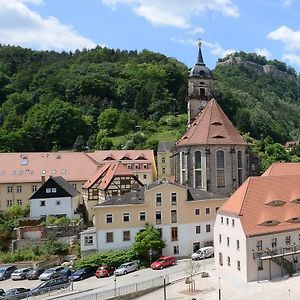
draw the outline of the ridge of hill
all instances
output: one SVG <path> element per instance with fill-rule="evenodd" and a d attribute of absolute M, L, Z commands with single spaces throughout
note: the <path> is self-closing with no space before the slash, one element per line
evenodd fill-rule
<path fill-rule="evenodd" d="M 0 45 L 0 151 L 42 151 L 72 149 L 77 150 L 123 148 L 150 148 L 155 149 L 159 140 L 173 141 L 179 138 L 186 128 L 187 121 L 186 110 L 187 80 L 188 68 L 176 59 L 146 50 L 140 51 L 123 51 L 97 47 L 95 49 L 71 52 L 37 51 L 16 47 Z M 300 140 L 300 87 L 295 70 L 283 63 L 275 60 L 271 61 L 252 53 L 239 52 L 234 58 L 241 63 L 226 63 L 231 57 L 222 58 L 213 71 L 215 82 L 215 97 L 219 102 L 224 111 L 241 132 L 261 141 L 268 139 L 274 143 L 284 143 L 289 140 Z M 281 72 L 257 72 L 267 65 Z"/>

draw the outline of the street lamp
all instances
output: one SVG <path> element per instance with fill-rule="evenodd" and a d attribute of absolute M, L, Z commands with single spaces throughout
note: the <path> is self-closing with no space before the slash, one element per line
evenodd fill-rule
<path fill-rule="evenodd" d="M 149 256 L 150 265 L 151 267 L 152 259 L 153 251 L 151 247 L 148 252 Z"/>
<path fill-rule="evenodd" d="M 114 296 L 116 297 L 117 281 L 116 280 L 116 274 L 114 274 Z"/>
<path fill-rule="evenodd" d="M 167 300 L 166 291 L 166 276 L 164 272 L 164 278 L 163 283 L 164 283 L 163 287 L 164 295 L 164 300 Z"/>
<path fill-rule="evenodd" d="M 218 277 L 218 285 L 219 289 L 218 287 L 219 294 L 218 292 L 219 298 L 219 300 L 221 300 L 221 286 L 220 277 Z"/>
<path fill-rule="evenodd" d="M 288 293 L 288 300 L 291 300 L 291 292 L 289 288 Z"/>

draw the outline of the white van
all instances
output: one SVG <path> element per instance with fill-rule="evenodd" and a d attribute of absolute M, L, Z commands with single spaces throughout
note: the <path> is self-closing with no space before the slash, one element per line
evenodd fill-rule
<path fill-rule="evenodd" d="M 197 251 L 191 255 L 192 260 L 199 260 L 211 257 L 215 256 L 214 255 L 214 248 L 212 246 L 209 246 L 198 249 Z"/>

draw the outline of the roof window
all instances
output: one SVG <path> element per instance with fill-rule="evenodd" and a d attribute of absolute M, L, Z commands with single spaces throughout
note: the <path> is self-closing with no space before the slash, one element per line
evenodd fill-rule
<path fill-rule="evenodd" d="M 282 205 L 286 204 L 286 202 L 282 200 L 281 200 L 277 199 L 279 200 L 273 200 L 267 203 L 266 204 L 266 205 L 271 206 L 284 206 Z"/>
<path fill-rule="evenodd" d="M 267 226 L 273 226 L 279 224 L 280 222 L 276 220 L 269 220 L 265 221 L 258 225 Z"/>

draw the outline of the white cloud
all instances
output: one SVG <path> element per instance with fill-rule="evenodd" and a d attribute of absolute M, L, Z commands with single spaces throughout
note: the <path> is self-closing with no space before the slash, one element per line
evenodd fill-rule
<path fill-rule="evenodd" d="M 270 59 L 272 55 L 271 54 L 268 49 L 264 48 L 255 48 L 254 52 L 258 54 L 259 55 L 266 57 L 268 59 Z"/>
<path fill-rule="evenodd" d="M 186 39 L 171 37 L 171 41 L 177 43 L 185 45 L 197 46 L 198 43 L 197 40 L 195 40 L 190 38 Z"/>
<path fill-rule="evenodd" d="M 282 59 L 290 64 L 300 65 L 300 56 L 296 55 L 292 53 L 284 53 L 282 57 Z"/>
<path fill-rule="evenodd" d="M 298 50 L 300 50 L 300 31 L 294 31 L 286 26 L 285 27 L 284 25 L 279 27 L 275 30 L 270 32 L 267 36 L 267 38 L 278 41 L 280 41 L 285 44 L 286 49 L 293 51 Z"/>
<path fill-rule="evenodd" d="M 199 36 L 205 32 L 205 30 L 201 27 L 195 27 L 187 32 L 189 33 L 187 34 L 193 35 L 197 35 Z"/>
<path fill-rule="evenodd" d="M 215 43 L 210 42 L 201 40 L 203 45 L 204 46 L 210 49 L 210 53 L 218 58 L 223 57 L 234 52 L 236 52 L 236 50 L 232 49 L 225 49 L 219 44 L 215 42 Z M 180 39 L 172 37 L 171 40 L 172 41 L 181 44 L 186 45 L 197 46 L 198 44 L 198 40 L 190 39 L 191 38 L 185 39 Z"/>
<path fill-rule="evenodd" d="M 0 43 L 4 44 L 17 45 L 44 50 L 48 49 L 61 50 L 71 50 L 94 47 L 95 45 L 92 41 L 75 32 L 72 27 L 61 23 L 57 18 L 51 16 L 43 19 L 38 13 L 29 9 L 23 2 L 29 2 L 37 4 L 43 2 L 40 0 L 0 0 Z"/>
<path fill-rule="evenodd" d="M 236 50 L 232 49 L 225 49 L 219 44 L 215 42 L 214 43 L 205 41 L 203 41 L 203 45 L 209 48 L 210 48 L 210 53 L 218 57 L 218 58 L 223 57 L 234 52 L 236 52 Z"/>
<path fill-rule="evenodd" d="M 40 4 L 44 3 L 44 0 L 17 0 L 20 2 L 27 3 L 36 4 Z"/>
<path fill-rule="evenodd" d="M 293 2 L 293 0 L 282 0 L 283 7 L 284 6 L 291 6 Z"/>
<path fill-rule="evenodd" d="M 192 17 L 208 11 L 214 11 L 226 16 L 235 17 L 239 17 L 239 9 L 233 2 L 233 0 L 190 0 L 186 1 L 180 0 L 102 0 L 103 3 L 115 10 L 119 4 L 125 4 L 131 6 L 134 12 L 138 15 L 143 17 L 153 24 L 156 25 L 166 25 L 181 28 L 191 28 L 190 19 Z"/>

